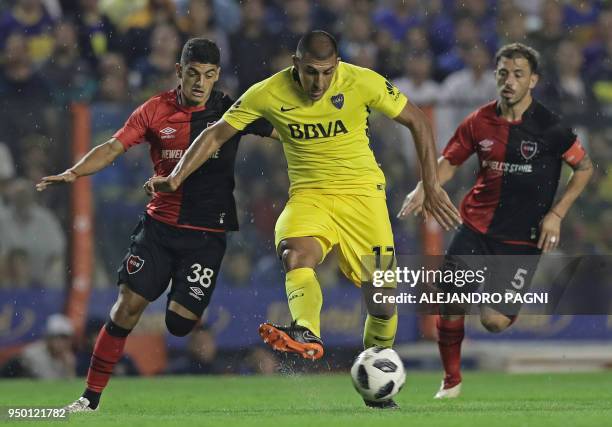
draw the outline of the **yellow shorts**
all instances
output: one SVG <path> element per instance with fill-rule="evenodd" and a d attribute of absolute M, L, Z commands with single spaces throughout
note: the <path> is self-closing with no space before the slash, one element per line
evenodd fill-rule
<path fill-rule="evenodd" d="M 292 195 L 276 223 L 275 230 L 275 245 L 277 249 L 282 240 L 294 237 L 315 237 L 321 245 L 323 252 L 322 261 L 334 246 L 338 244 L 339 254 L 339 266 L 344 275 L 358 286 L 364 281 L 370 282 L 373 268 L 388 268 L 395 264 L 393 235 L 385 199 L 381 197 L 372 197 L 357 195 L 327 195 L 302 192 Z"/>

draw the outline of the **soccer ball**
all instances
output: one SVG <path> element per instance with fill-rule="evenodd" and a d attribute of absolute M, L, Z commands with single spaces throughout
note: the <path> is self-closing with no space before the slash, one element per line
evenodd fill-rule
<path fill-rule="evenodd" d="M 361 396 L 366 400 L 375 402 L 379 402 L 387 400 L 391 398 L 399 392 L 403 386 L 405 381 L 405 372 L 403 364 L 398 354 L 392 348 L 375 347 L 371 347 L 359 354 L 354 363 L 351 369 L 351 375 L 354 387 Z"/>

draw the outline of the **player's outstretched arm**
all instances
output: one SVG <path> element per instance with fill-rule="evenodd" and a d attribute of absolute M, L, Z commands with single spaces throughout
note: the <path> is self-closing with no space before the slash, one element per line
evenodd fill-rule
<path fill-rule="evenodd" d="M 412 212 L 415 216 L 421 213 L 425 196 L 423 186 L 423 182 L 419 181 L 414 190 L 407 195 L 400 210 L 397 215 L 397 218 L 403 219 Z M 450 181 L 456 172 L 457 166 L 451 164 L 445 157 L 442 156 L 438 158 L 438 177 L 439 181 L 442 186 L 447 182 Z"/>
<path fill-rule="evenodd" d="M 61 183 L 72 183 L 79 177 L 93 174 L 106 167 L 112 163 L 116 158 L 125 152 L 123 145 L 116 138 L 112 138 L 104 143 L 95 147 L 91 150 L 78 162 L 73 166 L 60 174 L 43 177 L 36 185 L 37 191 L 44 191 L 48 186 Z"/>
<path fill-rule="evenodd" d="M 585 188 L 591 178 L 593 171 L 593 164 L 587 153 L 585 154 L 581 161 L 574 165 L 569 165 L 573 168 L 573 172 L 562 196 L 544 217 L 540 225 L 540 234 L 537 247 L 545 252 L 553 251 L 559 245 L 560 237 L 561 222 L 575 201 Z"/>
<path fill-rule="evenodd" d="M 408 100 L 402 111 L 394 120 L 410 129 L 413 137 L 421 168 L 424 196 L 422 204 L 423 215 L 432 215 L 442 227 L 448 230 L 461 223 L 460 214 L 446 193 L 442 188 L 438 176 L 438 166 L 436 160 L 437 155 L 431 127 L 424 113 Z"/>
<path fill-rule="evenodd" d="M 204 130 L 193 142 L 168 177 L 152 177 L 146 182 L 144 186 L 147 193 L 158 192 L 174 192 L 188 177 L 211 157 L 224 143 L 235 135 L 239 131 L 222 119 L 214 125 Z"/>

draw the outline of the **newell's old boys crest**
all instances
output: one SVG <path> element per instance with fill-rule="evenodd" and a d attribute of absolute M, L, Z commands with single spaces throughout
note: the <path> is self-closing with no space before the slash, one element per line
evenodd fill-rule
<path fill-rule="evenodd" d="M 141 270 L 143 266 L 145 261 L 143 259 L 136 255 L 130 255 L 127 260 L 126 263 L 126 269 L 129 275 L 130 274 L 134 274 Z"/>
<path fill-rule="evenodd" d="M 344 101 L 344 95 L 342 94 L 339 94 L 332 96 L 331 99 L 332 104 L 338 109 L 340 109 L 343 107 Z"/>
<path fill-rule="evenodd" d="M 532 141 L 522 141 L 521 143 L 520 150 L 521 154 L 524 158 L 526 160 L 530 160 L 537 152 L 537 143 Z"/>

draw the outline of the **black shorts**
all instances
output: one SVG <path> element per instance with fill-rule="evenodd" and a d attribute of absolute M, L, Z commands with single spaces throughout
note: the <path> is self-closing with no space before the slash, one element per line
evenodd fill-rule
<path fill-rule="evenodd" d="M 118 284 L 125 284 L 133 291 L 150 301 L 154 301 L 164 293 L 171 281 L 171 287 L 167 298 L 182 305 L 194 314 L 201 316 L 210 301 L 214 288 L 226 247 L 226 235 L 222 232 L 209 232 L 172 226 L 156 220 L 145 214 L 130 237 L 131 245 L 118 270 Z"/>
<path fill-rule="evenodd" d="M 454 269 L 462 269 L 483 272 L 484 282 L 479 285 L 478 291 L 488 294 L 497 293 L 497 294 L 514 293 L 525 294 L 529 289 L 539 261 L 541 250 L 536 247 L 525 244 L 512 244 L 504 242 L 474 231 L 463 224 L 452 240 L 445 257 L 443 270 Z M 519 303 L 488 303 L 484 304 L 508 316 L 516 316 L 521 307 Z M 475 285 L 462 287 L 458 292 L 472 292 L 476 291 Z"/>

